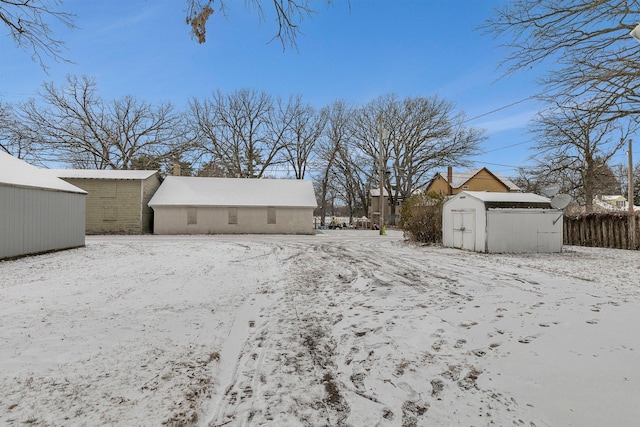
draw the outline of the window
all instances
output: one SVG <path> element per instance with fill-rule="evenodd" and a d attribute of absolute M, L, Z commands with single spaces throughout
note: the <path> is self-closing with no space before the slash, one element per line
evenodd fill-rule
<path fill-rule="evenodd" d="M 235 207 L 229 207 L 228 210 L 228 224 L 233 225 L 237 224 L 237 208 Z"/>
<path fill-rule="evenodd" d="M 117 219 L 117 209 L 114 207 L 104 207 L 103 214 L 103 221 L 116 221 Z"/>
<path fill-rule="evenodd" d="M 197 208 L 187 208 L 187 224 L 189 225 L 193 224 L 197 224 Z"/>
<path fill-rule="evenodd" d="M 276 224 L 276 208 L 274 207 L 268 207 L 267 210 L 267 224 Z"/>
<path fill-rule="evenodd" d="M 103 183 L 98 187 L 97 194 L 99 198 L 115 198 L 117 194 L 117 183 L 115 182 L 108 182 L 108 181 Z"/>

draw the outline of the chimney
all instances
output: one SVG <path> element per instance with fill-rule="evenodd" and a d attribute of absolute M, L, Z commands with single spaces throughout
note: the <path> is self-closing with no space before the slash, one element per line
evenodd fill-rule
<path fill-rule="evenodd" d="M 448 166 L 447 173 L 448 191 L 448 195 L 452 195 L 452 166 Z"/>
<path fill-rule="evenodd" d="M 178 161 L 174 161 L 173 164 L 173 176 L 179 176 L 181 175 L 181 171 L 180 164 Z"/>

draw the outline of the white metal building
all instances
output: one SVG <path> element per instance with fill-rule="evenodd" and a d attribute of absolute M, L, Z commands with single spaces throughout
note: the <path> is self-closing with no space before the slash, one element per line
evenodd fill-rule
<path fill-rule="evenodd" d="M 86 192 L 52 175 L 48 172 L 37 168 L 4 152 L 0 152 L 0 259 L 24 255 L 83 246 L 85 242 L 85 202 Z"/>
<path fill-rule="evenodd" d="M 513 193 L 475 192 L 467 191 L 458 194 L 446 202 L 443 207 L 443 246 L 452 247 L 480 252 L 497 253 L 548 252 L 561 252 L 563 241 L 563 210 L 552 208 L 550 199 L 530 193 Z"/>
<path fill-rule="evenodd" d="M 154 211 L 154 234 L 219 234 L 242 233 L 277 234 L 313 234 L 313 211 L 317 206 L 312 182 L 304 180 L 189 177 L 167 176 L 149 203 Z"/>

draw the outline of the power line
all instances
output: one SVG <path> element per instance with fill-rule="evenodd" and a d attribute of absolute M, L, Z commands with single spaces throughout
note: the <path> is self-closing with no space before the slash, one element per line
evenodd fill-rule
<path fill-rule="evenodd" d="M 493 149 L 494 150 L 483 151 L 482 154 L 492 153 L 493 152 L 498 151 L 509 148 L 521 145 L 528 143 L 533 142 L 532 140 L 526 140 L 528 141 L 524 141 L 499 148 Z"/>
<path fill-rule="evenodd" d="M 465 120 L 461 123 L 467 123 L 467 122 L 475 120 L 497 112 L 511 107 L 532 99 L 536 98 L 536 95 L 533 95 L 526 98 L 516 101 L 504 106 L 495 109 L 490 111 L 471 118 Z"/>

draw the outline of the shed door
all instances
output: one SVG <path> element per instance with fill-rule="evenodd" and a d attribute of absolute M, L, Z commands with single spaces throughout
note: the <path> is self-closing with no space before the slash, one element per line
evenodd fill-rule
<path fill-rule="evenodd" d="M 474 229 L 475 219 L 475 210 L 452 210 L 453 234 L 453 247 L 458 248 L 475 251 L 475 233 Z"/>

